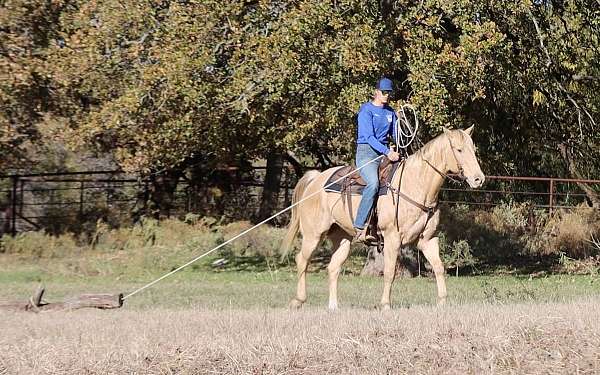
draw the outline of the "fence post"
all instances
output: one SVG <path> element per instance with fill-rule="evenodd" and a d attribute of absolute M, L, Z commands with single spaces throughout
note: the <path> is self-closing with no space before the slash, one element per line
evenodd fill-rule
<path fill-rule="evenodd" d="M 290 199 L 289 193 L 290 177 L 290 170 L 288 166 L 287 165 L 284 169 L 285 176 L 284 181 L 285 186 L 284 187 L 284 207 L 286 207 L 290 205 L 291 204 Z"/>
<path fill-rule="evenodd" d="M 81 181 L 80 184 L 80 194 L 79 209 L 79 213 L 80 217 L 83 217 L 83 210 L 84 192 L 84 181 Z"/>
<path fill-rule="evenodd" d="M 110 181 L 107 181 L 106 184 L 106 191 L 105 189 L 106 195 L 106 205 L 108 209 L 110 206 L 110 192 L 111 186 Z"/>
<path fill-rule="evenodd" d="M 13 237 L 16 236 L 16 225 L 17 203 L 17 188 L 19 180 L 19 176 L 18 175 L 14 175 L 10 178 L 12 178 L 12 182 L 11 211 L 11 234 Z"/>
<path fill-rule="evenodd" d="M 553 211 L 554 201 L 554 179 L 550 178 L 549 195 L 549 211 L 551 215 Z"/>
<path fill-rule="evenodd" d="M 26 181 L 25 179 L 20 179 L 20 183 L 19 192 L 21 198 L 19 202 L 19 214 L 22 218 L 23 217 L 23 213 L 24 197 L 24 185 Z"/>
<path fill-rule="evenodd" d="M 186 209 L 186 214 L 190 212 L 191 210 L 191 193 L 190 191 L 192 187 L 189 181 L 187 181 L 187 185 L 185 189 L 184 190 L 186 195 L 185 200 L 186 198 L 186 202 L 185 204 L 186 206 L 185 211 Z"/>

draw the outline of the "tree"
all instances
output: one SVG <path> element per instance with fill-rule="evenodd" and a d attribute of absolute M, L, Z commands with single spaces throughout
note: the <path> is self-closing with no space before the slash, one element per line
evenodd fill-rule
<path fill-rule="evenodd" d="M 57 46 L 61 42 L 58 38 L 60 31 L 57 19 L 71 6 L 69 1 L 35 1 L 11 0 L 3 2 L 0 18 L 0 77 L 0 169 L 7 170 L 31 165 L 28 159 L 27 148 L 35 147 L 41 142 L 38 124 L 47 121 L 46 114 L 60 105 L 53 96 L 48 63 L 48 51 L 51 46 Z"/>
<path fill-rule="evenodd" d="M 13 165 L 28 152 L 25 146 L 40 139 L 40 130 L 52 123 L 48 137 L 76 148 L 112 154 L 123 169 L 159 176 L 165 174 L 180 175 L 200 163 L 213 166 L 258 158 L 272 160 L 276 170 L 281 157 L 293 152 L 300 160 L 314 159 L 322 166 L 346 162 L 353 156 L 353 116 L 360 104 L 368 99 L 374 82 L 383 75 L 393 78 L 399 88 L 395 105 L 410 101 L 417 109 L 422 125 L 419 136 L 426 141 L 444 126 L 464 127 L 473 123 L 478 125 L 476 140 L 485 172 L 506 174 L 594 176 L 600 169 L 598 153 L 598 14 L 595 0 L 490 2 L 470 1 L 367 2 L 355 0 L 324 2 L 315 0 L 215 1 L 173 1 L 140 2 L 129 0 L 27 2 L 14 0 L 7 2 L 0 33 L 2 78 L 0 93 L 3 103 L 0 119 L 2 163 Z M 267 215 L 273 203 L 266 203 L 260 215 Z"/>

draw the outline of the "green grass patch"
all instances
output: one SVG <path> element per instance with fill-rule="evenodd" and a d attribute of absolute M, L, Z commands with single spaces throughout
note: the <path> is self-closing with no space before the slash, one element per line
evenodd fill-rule
<path fill-rule="evenodd" d="M 0 299 L 26 299 L 40 283 L 46 286 L 48 301 L 56 301 L 66 296 L 84 293 L 128 293 L 179 267 L 251 226 L 247 221 L 218 227 L 200 219 L 190 222 L 171 220 L 160 222 L 147 221 L 133 228 L 112 229 L 99 225 L 90 243 L 71 236 L 53 237 L 40 232 L 2 238 L 0 258 Z M 134 309 L 203 307 L 218 308 L 232 307 L 241 308 L 285 307 L 294 294 L 296 281 L 294 261 L 291 256 L 281 261 L 277 249 L 285 229 L 263 226 L 237 241 L 202 259 L 126 301 L 126 306 Z M 454 304 L 570 301 L 574 298 L 599 294 L 597 264 L 562 256 L 560 263 L 563 269 L 572 269 L 585 275 L 551 274 L 552 269 L 540 261 L 532 271 L 502 264 L 488 275 L 448 277 L 449 302 Z M 365 262 L 364 249 L 357 248 L 344 265 L 339 288 L 339 302 L 343 307 L 375 308 L 380 298 L 383 280 L 379 278 L 358 276 Z M 430 305 L 436 303 L 436 287 L 433 279 L 426 277 L 398 280 L 393 288 L 393 303 L 398 306 Z M 327 241 L 314 255 L 309 268 L 308 290 L 309 296 L 307 306 L 326 307 L 328 294 L 326 270 L 331 251 Z M 462 257 L 472 249 L 466 242 L 454 241 L 455 253 Z"/>
<path fill-rule="evenodd" d="M 284 308 L 295 293 L 296 274 L 287 269 L 256 272 L 230 271 L 226 270 L 186 269 L 131 297 L 126 303 L 126 308 L 140 309 L 157 308 L 204 308 L 215 309 L 230 308 L 243 309 L 266 308 Z M 567 275 L 554 275 L 538 278 L 530 278 L 523 276 L 494 276 L 448 277 L 449 303 L 458 305 L 476 303 L 503 304 L 518 303 L 563 302 L 584 296 L 598 296 L 600 292 L 600 278 L 593 276 Z M 112 275 L 78 276 L 54 275 L 36 270 L 30 265 L 0 272 L 0 300 L 26 299 L 41 282 L 46 286 L 48 293 L 46 297 L 50 301 L 56 301 L 66 296 L 84 293 L 128 293 L 159 277 L 158 272 L 132 278 Z M 381 295 L 383 279 L 374 277 L 362 277 L 347 273 L 340 276 L 339 297 L 341 307 L 349 307 L 371 309 L 376 307 Z M 434 279 L 419 277 L 417 278 L 396 280 L 393 291 L 393 301 L 396 307 L 408 308 L 421 305 L 433 305 L 436 301 L 436 287 Z M 316 272 L 308 275 L 308 289 L 309 297 L 306 307 L 327 307 L 328 289 L 326 272 Z"/>

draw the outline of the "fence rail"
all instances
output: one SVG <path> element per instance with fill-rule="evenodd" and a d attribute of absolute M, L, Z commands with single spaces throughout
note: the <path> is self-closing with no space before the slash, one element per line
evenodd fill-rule
<path fill-rule="evenodd" d="M 576 208 L 588 198 L 587 194 L 579 187 L 580 184 L 596 186 L 596 188 L 600 187 L 600 180 L 586 179 L 574 179 L 550 177 L 506 176 L 486 176 L 486 180 L 496 182 L 496 185 L 509 185 L 498 189 L 479 189 L 475 190 L 454 188 L 443 188 L 442 191 L 447 193 L 458 192 L 467 193 L 473 197 L 480 195 L 491 194 L 499 195 L 503 197 L 502 201 L 506 201 L 510 197 L 520 196 L 524 198 L 529 197 L 529 201 L 533 201 L 535 207 L 540 208 L 547 209 L 552 212 L 555 209 L 572 209 Z M 495 205 L 498 203 L 490 202 L 482 202 L 472 199 L 460 201 L 444 200 L 448 203 L 460 203 L 470 205 Z M 522 190 L 522 188 L 533 183 L 542 183 L 542 186 L 538 186 L 538 189 Z M 521 190 L 513 190 L 515 183 L 518 183 Z M 523 199 L 515 199 L 520 202 Z"/>
<path fill-rule="evenodd" d="M 86 172 L 23 174 L 17 175 L 0 175 L 0 233 L 10 233 L 14 235 L 18 232 L 36 229 L 55 229 L 65 225 L 70 220 L 75 224 L 94 222 L 99 218 L 105 218 L 106 214 L 129 216 L 139 203 L 148 200 L 149 181 L 138 176 L 125 174 L 119 171 L 94 171 Z M 596 189 L 600 188 L 600 180 L 545 177 L 508 176 L 487 176 L 486 187 L 478 190 L 449 185 L 442 188 L 440 202 L 452 205 L 460 204 L 488 208 L 508 201 L 521 202 L 531 202 L 534 207 L 550 210 L 575 208 L 586 200 L 586 195 L 579 185 L 584 184 Z M 215 206 L 222 210 L 231 209 L 242 218 L 251 218 L 257 211 L 262 190 L 265 167 L 253 167 L 249 177 L 244 179 L 237 178 L 230 182 L 230 190 L 225 192 L 215 192 L 212 185 L 202 186 L 194 185 L 183 179 L 178 181 L 167 216 L 183 216 L 188 213 L 206 213 L 206 207 Z M 297 180 L 291 167 L 284 168 L 279 203 L 281 209 L 290 204 L 292 190 Z M 237 168 L 224 168 L 224 172 L 235 173 Z"/>

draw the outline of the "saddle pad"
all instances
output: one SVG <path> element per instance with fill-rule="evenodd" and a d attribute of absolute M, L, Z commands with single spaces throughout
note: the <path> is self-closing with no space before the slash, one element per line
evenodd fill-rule
<path fill-rule="evenodd" d="M 324 191 L 340 193 L 345 192 L 349 187 L 351 195 L 362 195 L 365 185 L 358 182 L 364 180 L 360 179 L 352 178 L 356 173 L 349 177 L 347 177 L 342 180 L 332 184 L 332 182 L 338 180 L 345 175 L 349 173 L 355 168 L 351 166 L 343 166 L 333 173 L 331 177 L 326 182 L 325 186 L 329 186 Z M 401 162 L 389 163 L 379 170 L 379 174 L 380 178 L 378 196 L 386 195 L 388 190 L 388 185 L 392 180 Z"/>

